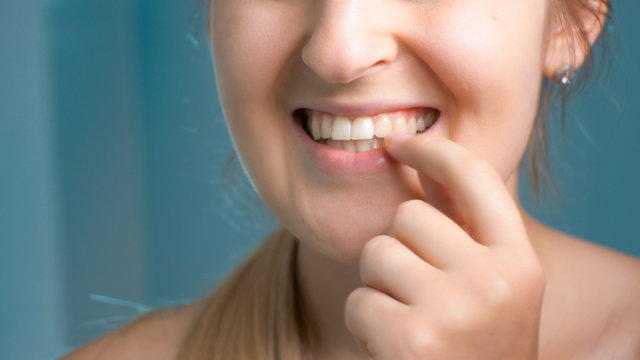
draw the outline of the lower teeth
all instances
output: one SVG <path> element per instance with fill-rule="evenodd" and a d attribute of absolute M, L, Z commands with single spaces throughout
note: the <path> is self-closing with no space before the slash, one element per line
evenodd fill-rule
<path fill-rule="evenodd" d="M 381 148 L 383 143 L 383 138 L 373 137 L 375 138 L 363 140 L 344 140 L 322 139 L 317 141 L 318 143 L 325 144 L 329 146 L 350 152 L 354 153 L 368 151 L 376 149 Z"/>

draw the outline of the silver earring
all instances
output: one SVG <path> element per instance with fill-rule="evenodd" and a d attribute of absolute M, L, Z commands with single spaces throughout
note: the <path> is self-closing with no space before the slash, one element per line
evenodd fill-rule
<path fill-rule="evenodd" d="M 574 78 L 575 74 L 575 70 L 573 69 L 571 65 L 565 64 L 557 71 L 554 77 L 554 81 L 559 84 L 563 86 L 567 86 L 570 85 Z"/>

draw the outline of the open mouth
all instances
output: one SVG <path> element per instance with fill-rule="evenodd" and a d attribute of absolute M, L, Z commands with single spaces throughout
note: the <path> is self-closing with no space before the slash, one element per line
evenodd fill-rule
<path fill-rule="evenodd" d="M 377 114 L 368 116 L 348 117 L 310 109 L 299 109 L 294 112 L 294 118 L 301 123 L 303 128 L 310 138 L 319 143 L 350 152 L 364 152 L 382 147 L 384 137 L 394 134 L 404 134 L 415 135 L 427 131 L 439 119 L 440 111 L 430 108 L 418 108 Z"/>

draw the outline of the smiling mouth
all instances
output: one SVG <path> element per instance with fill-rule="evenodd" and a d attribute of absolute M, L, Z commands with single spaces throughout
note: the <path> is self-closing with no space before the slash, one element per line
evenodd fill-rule
<path fill-rule="evenodd" d="M 299 109 L 294 112 L 294 117 L 299 120 L 303 128 L 310 138 L 319 143 L 350 152 L 362 152 L 382 148 L 383 139 L 392 134 L 404 134 L 415 135 L 427 131 L 439 119 L 440 111 L 430 108 L 414 109 L 397 111 L 366 116 L 348 117 L 310 109 Z"/>

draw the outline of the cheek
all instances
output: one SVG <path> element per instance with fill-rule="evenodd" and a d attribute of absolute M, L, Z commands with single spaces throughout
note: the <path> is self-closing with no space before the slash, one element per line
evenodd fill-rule
<path fill-rule="evenodd" d="M 272 206 L 281 202 L 270 199 L 280 197 L 287 191 L 290 178 L 287 173 L 286 158 L 290 147 L 285 136 L 290 129 L 290 117 L 278 105 L 273 96 L 282 84 L 281 72 L 286 70 L 288 58 L 298 42 L 285 27 L 279 25 L 290 21 L 291 13 L 278 8 L 276 2 L 222 0 L 216 1 L 213 11 L 213 47 L 219 94 L 223 106 L 225 118 L 236 149 L 258 192 L 275 213 L 280 212 Z"/>
<path fill-rule="evenodd" d="M 221 94 L 224 102 L 231 103 L 235 100 L 243 104 L 267 100 L 264 95 L 271 94 L 268 90 L 273 90 L 277 85 L 275 80 L 295 42 L 287 32 L 285 27 L 276 25 L 288 21 L 288 14 L 262 2 L 251 2 L 217 1 L 214 7 L 213 28 L 213 44 L 216 72 Z"/>
<path fill-rule="evenodd" d="M 427 45 L 422 47 L 422 55 L 452 95 L 445 111 L 449 120 L 447 129 L 449 137 L 492 163 L 505 179 L 514 171 L 525 149 L 537 110 L 539 89 L 542 76 L 542 49 L 546 10 L 542 1 L 524 0 L 520 1 L 460 1 L 427 21 L 424 31 L 431 31 Z"/>
<path fill-rule="evenodd" d="M 542 68 L 542 45 L 546 14 L 546 10 L 539 0 L 521 0 L 519 1 L 458 1 L 447 10 L 437 11 L 424 27 L 432 34 L 426 50 L 430 52 L 428 62 L 443 79 L 453 92 L 458 101 L 477 99 L 490 100 L 503 93 L 510 93 L 515 90 L 522 94 L 522 88 L 531 88 L 532 80 L 540 77 Z"/>

